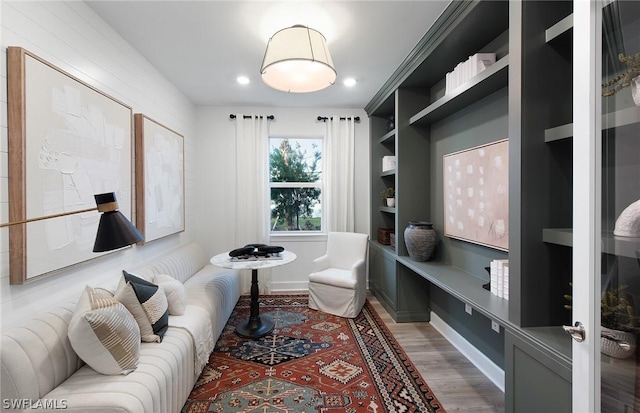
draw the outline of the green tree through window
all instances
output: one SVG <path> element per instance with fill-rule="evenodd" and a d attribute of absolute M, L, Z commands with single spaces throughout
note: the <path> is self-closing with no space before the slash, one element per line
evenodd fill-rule
<path fill-rule="evenodd" d="M 321 145 L 322 141 L 318 139 L 290 139 L 270 138 L 270 157 L 271 231 L 321 231 L 321 220 Z"/>

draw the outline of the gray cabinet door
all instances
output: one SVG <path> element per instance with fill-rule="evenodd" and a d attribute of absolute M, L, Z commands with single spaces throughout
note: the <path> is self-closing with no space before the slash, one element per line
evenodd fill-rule
<path fill-rule="evenodd" d="M 571 368 L 568 361 L 550 352 L 548 348 L 541 347 L 528 337 L 521 337 L 510 331 L 505 332 L 505 411 L 521 413 L 536 412 L 570 413 L 572 407 Z"/>

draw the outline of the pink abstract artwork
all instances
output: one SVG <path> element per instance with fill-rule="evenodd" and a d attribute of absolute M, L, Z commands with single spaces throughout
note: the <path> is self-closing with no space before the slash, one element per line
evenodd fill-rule
<path fill-rule="evenodd" d="M 484 145 L 445 155 L 443 159 L 443 175 L 445 236 L 451 237 L 501 250 L 508 251 L 509 228 L 508 221 L 508 140 L 506 139 Z"/>

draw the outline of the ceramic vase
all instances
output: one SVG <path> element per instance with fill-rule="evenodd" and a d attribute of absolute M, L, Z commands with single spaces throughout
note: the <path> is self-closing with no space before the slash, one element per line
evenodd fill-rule
<path fill-rule="evenodd" d="M 395 198 L 386 198 L 386 205 L 389 207 L 395 207 Z"/>
<path fill-rule="evenodd" d="M 437 240 L 436 236 L 436 232 L 433 228 L 431 222 L 417 221 L 410 221 L 404 232 L 404 239 L 410 258 L 415 261 L 428 261 L 432 257 Z"/>

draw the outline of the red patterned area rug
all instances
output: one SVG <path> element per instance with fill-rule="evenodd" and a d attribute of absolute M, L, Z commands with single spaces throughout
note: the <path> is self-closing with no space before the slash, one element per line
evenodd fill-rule
<path fill-rule="evenodd" d="M 183 409 L 182 413 L 219 412 L 253 412 L 257 413 L 294 412 L 308 413 L 315 412 L 375 413 L 390 412 L 445 412 L 442 406 L 410 360 L 368 302 L 356 319 L 346 319 L 309 309 L 307 295 L 269 295 L 260 298 L 260 314 L 273 320 L 276 326 L 272 333 L 257 340 L 240 338 L 234 331 L 236 323 L 248 319 L 250 299 L 247 295 L 241 297 Z"/>

